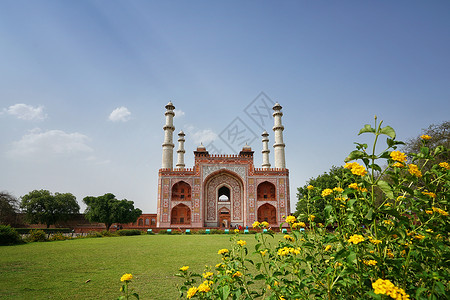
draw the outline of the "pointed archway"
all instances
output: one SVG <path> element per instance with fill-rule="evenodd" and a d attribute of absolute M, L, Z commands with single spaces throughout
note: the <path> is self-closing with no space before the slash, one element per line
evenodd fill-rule
<path fill-rule="evenodd" d="M 187 225 L 191 224 L 191 212 L 189 208 L 189 207 L 184 204 L 179 204 L 172 208 L 171 213 L 171 222 L 172 226 L 174 224 Z"/>
<path fill-rule="evenodd" d="M 266 203 L 259 207 L 257 212 L 258 222 L 261 222 L 265 221 L 269 223 L 270 224 L 277 224 L 276 217 L 276 209 L 273 205 Z"/>
<path fill-rule="evenodd" d="M 229 211 L 229 224 L 243 224 L 244 220 L 243 208 L 244 206 L 244 190 L 242 180 L 238 175 L 230 171 L 222 169 L 208 176 L 205 180 L 204 188 L 205 190 L 204 212 L 204 227 L 222 227 L 222 222 L 224 218 L 221 218 L 222 212 L 225 212 L 224 207 Z"/>

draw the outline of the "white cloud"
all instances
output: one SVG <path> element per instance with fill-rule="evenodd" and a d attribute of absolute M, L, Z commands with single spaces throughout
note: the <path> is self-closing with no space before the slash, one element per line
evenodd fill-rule
<path fill-rule="evenodd" d="M 44 113 L 43 109 L 43 106 L 35 107 L 26 104 L 20 103 L 7 107 L 9 108 L 5 111 L 9 114 L 15 116 L 19 119 L 26 120 L 43 120 L 48 116 Z"/>
<path fill-rule="evenodd" d="M 54 155 L 62 155 L 69 156 L 82 153 L 88 153 L 93 151 L 93 149 L 87 145 L 88 137 L 80 133 L 69 133 L 59 130 L 50 130 L 43 132 L 38 128 L 32 130 L 27 134 L 22 137 L 19 141 L 13 142 L 12 148 L 9 152 L 10 156 L 21 157 L 34 157 L 38 159 L 46 158 L 46 157 Z"/>
<path fill-rule="evenodd" d="M 198 144 L 203 143 L 204 145 L 212 141 L 216 140 L 218 136 L 215 132 L 210 129 L 198 129 L 191 125 L 186 126 L 186 130 L 188 133 L 189 137 L 186 137 L 186 139 L 190 138 L 196 144 Z"/>
<path fill-rule="evenodd" d="M 177 109 L 174 110 L 175 116 L 175 118 L 181 117 L 185 115 L 185 112 L 181 110 Z"/>
<path fill-rule="evenodd" d="M 130 118 L 131 113 L 130 112 L 126 107 L 120 107 L 115 109 L 114 109 L 109 116 L 109 120 L 115 122 L 120 122 L 118 121 L 124 122 L 128 121 Z"/>

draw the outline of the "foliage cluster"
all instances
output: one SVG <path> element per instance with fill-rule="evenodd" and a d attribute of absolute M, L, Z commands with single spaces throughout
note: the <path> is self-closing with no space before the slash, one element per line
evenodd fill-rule
<path fill-rule="evenodd" d="M 255 234 L 257 242 L 253 253 L 259 255 L 259 261 L 249 259 L 246 243 L 238 234 L 232 238 L 232 248 L 217 251 L 222 260 L 214 267 L 207 267 L 202 274 L 191 272 L 188 266 L 182 267 L 177 275 L 185 280 L 179 289 L 182 297 L 204 299 L 361 299 L 369 298 L 378 299 L 388 296 L 395 299 L 445 299 L 449 293 L 450 271 L 450 250 L 448 212 L 448 201 L 450 194 L 450 168 L 449 163 L 435 160 L 449 149 L 444 146 L 429 147 L 429 136 L 423 136 L 419 153 L 412 154 L 409 164 L 405 154 L 395 149 L 403 143 L 397 141 L 394 129 L 389 126 L 382 127 L 382 121 L 378 125 L 375 117 L 375 126 L 365 125 L 358 134 L 368 133 L 374 135 L 374 141 L 370 151 L 367 144 L 356 143 L 356 149 L 347 157 L 344 171 L 337 184 L 321 189 L 318 194 L 310 192 L 306 198 L 307 211 L 299 216 L 287 216 L 285 221 L 289 224 L 291 233 L 285 235 L 284 240 L 272 246 L 269 235 Z M 320 196 L 325 202 L 323 222 L 316 222 L 317 209 L 313 204 Z M 377 142 L 383 135 L 387 136 L 386 148 L 375 154 Z M 301 230 L 309 222 L 309 231 Z M 327 231 L 327 227 L 335 228 L 334 232 Z M 255 221 L 255 227 L 265 226 Z M 424 161 L 420 166 L 416 164 L 418 160 Z M 384 192 L 382 198 L 376 190 Z M 312 186 L 307 190 L 312 191 L 316 188 Z M 379 165 L 387 165 L 383 170 Z"/>
<path fill-rule="evenodd" d="M 126 236 L 141 235 L 142 233 L 142 231 L 137 229 L 122 229 L 115 232 L 120 236 Z"/>
<path fill-rule="evenodd" d="M 29 242 L 43 242 L 47 241 L 47 235 L 44 231 L 39 229 L 35 229 L 30 231 L 29 234 L 26 239 Z"/>
<path fill-rule="evenodd" d="M 87 206 L 85 213 L 88 220 L 92 222 L 97 222 L 104 223 L 108 232 L 113 223 L 128 223 L 135 222 L 142 213 L 140 209 L 134 207 L 134 202 L 125 199 L 121 200 L 116 199 L 114 194 L 108 193 L 104 195 L 96 197 L 90 196 L 84 198 L 83 201 Z"/>
<path fill-rule="evenodd" d="M 17 199 L 12 195 L 7 192 L 3 191 L 4 192 L 0 192 L 0 224 L 8 225 L 15 225 L 17 222 L 16 218 L 19 206 L 19 203 Z"/>
<path fill-rule="evenodd" d="M 22 242 L 22 240 L 19 234 L 15 229 L 8 225 L 0 225 L 0 245 L 10 245 L 17 244 Z"/>
<path fill-rule="evenodd" d="M 52 225 L 59 221 L 63 221 L 78 213 L 80 208 L 74 195 L 70 193 L 55 193 L 54 195 L 47 190 L 35 190 L 21 197 L 21 208 L 22 208 L 27 220 L 32 224 L 46 224 L 48 229 L 50 225 Z"/>

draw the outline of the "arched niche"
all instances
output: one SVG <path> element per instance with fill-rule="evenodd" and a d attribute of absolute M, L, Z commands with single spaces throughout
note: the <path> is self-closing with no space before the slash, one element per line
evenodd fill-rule
<path fill-rule="evenodd" d="M 269 223 L 270 224 L 277 224 L 276 217 L 276 209 L 273 205 L 266 203 L 258 208 L 257 214 L 258 222 L 261 222 L 265 221 Z"/>
<path fill-rule="evenodd" d="M 172 190 L 172 201 L 191 201 L 191 186 L 187 183 L 183 181 L 180 181 L 173 185 Z"/>
<path fill-rule="evenodd" d="M 191 224 L 191 211 L 189 207 L 183 204 L 179 204 L 172 208 L 171 213 L 171 224 Z"/>
<path fill-rule="evenodd" d="M 275 185 L 267 181 L 263 181 L 265 182 L 260 183 L 257 188 L 257 201 L 275 201 L 276 199 L 276 190 Z"/>

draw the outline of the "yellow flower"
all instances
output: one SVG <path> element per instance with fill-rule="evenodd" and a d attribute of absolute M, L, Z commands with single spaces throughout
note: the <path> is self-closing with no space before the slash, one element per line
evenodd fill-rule
<path fill-rule="evenodd" d="M 215 265 L 215 268 L 223 268 L 224 266 L 224 264 L 220 263 L 219 263 Z"/>
<path fill-rule="evenodd" d="M 396 167 L 401 168 L 405 166 L 401 163 L 399 162 L 398 162 L 397 162 L 393 164 L 393 167 Z"/>
<path fill-rule="evenodd" d="M 296 221 L 296 217 L 292 215 L 288 216 L 287 216 L 285 220 L 287 223 L 295 223 Z"/>
<path fill-rule="evenodd" d="M 202 274 L 202 275 L 205 279 L 209 277 L 213 276 L 213 273 L 208 271 L 208 272 Z"/>
<path fill-rule="evenodd" d="M 315 217 L 314 215 L 310 215 L 308 219 L 312 222 L 314 221 Z"/>
<path fill-rule="evenodd" d="M 446 162 L 443 162 L 439 163 L 439 165 L 440 166 L 448 170 L 450 169 L 450 165 Z"/>
<path fill-rule="evenodd" d="M 239 233 L 240 232 L 239 229 L 234 229 L 235 234 L 236 233 Z"/>
<path fill-rule="evenodd" d="M 428 214 L 432 215 L 433 213 L 433 211 L 431 210 L 425 210 L 426 214 Z"/>
<path fill-rule="evenodd" d="M 303 222 L 296 222 L 298 223 L 293 223 L 292 226 L 294 229 L 300 227 L 306 227 L 306 224 Z"/>
<path fill-rule="evenodd" d="M 192 287 L 188 290 L 187 295 L 187 299 L 189 299 L 193 297 L 196 293 L 198 289 L 196 288 L 198 287 Z"/>
<path fill-rule="evenodd" d="M 368 192 L 367 188 L 360 188 L 359 190 L 362 192 Z"/>
<path fill-rule="evenodd" d="M 434 231 L 431 229 L 426 229 L 426 232 L 432 233 Z"/>
<path fill-rule="evenodd" d="M 424 140 L 430 140 L 431 138 L 431 136 L 427 135 L 421 135 L 420 138 Z"/>
<path fill-rule="evenodd" d="M 259 227 L 261 225 L 260 222 L 256 221 L 252 224 L 253 229 L 254 228 Z"/>
<path fill-rule="evenodd" d="M 133 278 L 132 274 L 127 273 L 123 275 L 120 280 L 123 282 L 124 281 L 129 281 Z"/>
<path fill-rule="evenodd" d="M 344 168 L 351 170 L 354 166 L 358 166 L 359 164 L 356 162 L 349 162 L 351 163 L 346 163 L 344 166 Z"/>
<path fill-rule="evenodd" d="M 402 162 L 406 162 L 407 157 L 406 156 L 405 154 L 399 151 L 392 151 L 390 154 L 391 159 L 395 161 Z"/>
<path fill-rule="evenodd" d="M 199 285 L 198 290 L 200 292 L 205 292 L 205 293 L 210 291 L 211 290 L 209 285 L 208 282 L 209 281 L 207 281 L 203 282 L 203 283 Z"/>
<path fill-rule="evenodd" d="M 267 249 L 263 251 L 260 251 L 260 254 L 263 256 L 265 256 L 268 250 Z"/>
<path fill-rule="evenodd" d="M 336 187 L 332 189 L 335 191 L 341 193 L 345 190 L 340 187 Z"/>
<path fill-rule="evenodd" d="M 377 263 L 377 261 L 373 260 L 363 260 L 362 262 L 367 265 L 371 266 L 375 266 Z"/>
<path fill-rule="evenodd" d="M 413 164 L 409 164 L 408 166 L 408 170 L 410 174 L 415 176 L 418 177 L 422 177 L 422 173 L 421 172 L 418 168 L 417 165 Z"/>
<path fill-rule="evenodd" d="M 323 198 L 324 197 L 325 197 L 333 193 L 333 190 L 328 188 L 326 189 L 324 189 L 321 194 Z"/>
<path fill-rule="evenodd" d="M 387 254 L 390 258 L 394 258 L 394 254 L 392 253 L 390 249 L 387 249 L 386 255 Z"/>
<path fill-rule="evenodd" d="M 347 187 L 354 189 L 358 189 L 358 184 L 356 183 L 352 183 Z"/>
<path fill-rule="evenodd" d="M 388 280 L 384 280 L 380 278 L 375 281 L 372 285 L 375 294 L 384 294 L 389 296 L 397 300 L 405 300 L 409 299 L 409 295 L 407 295 L 405 291 L 401 288 L 396 287 L 392 282 Z"/>
<path fill-rule="evenodd" d="M 331 245 L 327 245 L 324 250 L 325 252 L 329 251 L 332 247 Z"/>
<path fill-rule="evenodd" d="M 294 241 L 295 239 L 289 235 L 284 235 L 284 239 L 291 241 Z"/>
<path fill-rule="evenodd" d="M 386 225 L 394 225 L 394 223 L 390 220 L 383 220 L 383 223 Z"/>
<path fill-rule="evenodd" d="M 359 243 L 364 241 L 365 240 L 363 236 L 362 235 L 354 234 L 356 235 L 352 235 L 348 240 L 348 242 L 355 244 L 355 245 Z"/>
<path fill-rule="evenodd" d="M 421 240 L 425 238 L 425 236 L 423 235 L 419 234 L 415 236 L 416 239 Z"/>
<path fill-rule="evenodd" d="M 429 192 L 425 190 L 425 191 L 422 192 L 422 194 L 426 195 L 432 198 L 436 198 L 436 194 L 432 192 Z"/>
<path fill-rule="evenodd" d="M 335 263 L 335 268 L 342 266 L 342 263 L 338 262 Z"/>
<path fill-rule="evenodd" d="M 351 170 L 352 174 L 360 176 L 363 176 L 368 173 L 367 172 L 365 169 L 365 167 L 361 165 L 356 165 L 358 166 L 354 166 Z"/>
<path fill-rule="evenodd" d="M 220 249 L 218 252 L 218 254 L 223 254 L 221 255 L 229 253 L 229 250 L 227 249 Z"/>
<path fill-rule="evenodd" d="M 262 227 L 266 228 L 269 227 L 269 223 L 265 221 L 264 221 L 261 223 Z"/>
<path fill-rule="evenodd" d="M 376 245 L 382 243 L 382 241 L 380 240 L 369 237 L 370 242 Z"/>
<path fill-rule="evenodd" d="M 448 213 L 445 211 L 439 208 L 433 207 L 432 206 L 432 210 L 435 212 L 439 212 L 438 213 L 444 216 L 448 216 Z"/>
<path fill-rule="evenodd" d="M 307 189 L 310 190 L 314 189 L 314 186 L 310 185 L 309 186 L 308 184 Z"/>
<path fill-rule="evenodd" d="M 242 240 L 238 240 L 240 241 L 237 241 L 237 244 L 241 246 L 245 246 L 246 245 L 246 241 Z"/>
<path fill-rule="evenodd" d="M 231 276 L 234 277 L 241 277 L 242 275 L 243 274 L 239 271 L 237 271 Z"/>
<path fill-rule="evenodd" d="M 187 271 L 189 268 L 189 266 L 184 266 L 180 268 L 180 271 Z"/>

